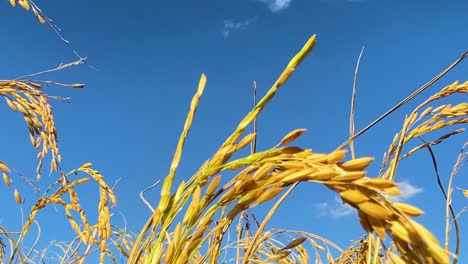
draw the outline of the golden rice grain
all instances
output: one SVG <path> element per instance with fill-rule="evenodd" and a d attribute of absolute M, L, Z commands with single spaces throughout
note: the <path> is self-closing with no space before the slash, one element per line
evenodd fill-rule
<path fill-rule="evenodd" d="M 280 167 L 286 170 L 289 169 L 301 169 L 306 167 L 306 163 L 305 165 L 304 162 L 301 162 L 293 160 L 285 160 L 287 161 L 283 161 L 280 163 Z"/>
<path fill-rule="evenodd" d="M 334 164 L 341 161 L 346 156 L 347 152 L 347 150 L 341 149 L 339 150 L 337 150 L 331 153 L 326 156 L 327 162 L 329 164 Z"/>
<path fill-rule="evenodd" d="M 9 187 L 10 187 L 11 183 L 11 181 L 8 175 L 4 172 L 2 173 L 3 177 L 3 180 L 6 186 Z"/>
<path fill-rule="evenodd" d="M 285 136 L 283 138 L 280 142 L 279 145 L 285 145 L 295 140 L 301 136 L 305 131 L 306 133 L 306 129 L 297 129 L 290 132 Z"/>
<path fill-rule="evenodd" d="M 217 188 L 219 185 L 221 181 L 221 175 L 218 175 L 212 179 L 206 190 L 205 195 L 207 196 L 211 196 Z"/>
<path fill-rule="evenodd" d="M 182 196 L 184 193 L 185 188 L 186 184 L 185 180 L 184 182 L 183 180 L 179 185 L 179 186 L 174 197 L 175 202 L 176 201 L 179 201 Z"/>
<path fill-rule="evenodd" d="M 6 173 L 9 173 L 10 171 L 9 167 L 4 163 L 5 162 L 0 161 L 0 170 Z"/>
<path fill-rule="evenodd" d="M 301 148 L 296 146 L 287 146 L 289 147 L 284 147 L 277 149 L 281 152 L 279 153 L 286 154 L 296 154 L 304 151 L 305 150 Z"/>
<path fill-rule="evenodd" d="M 22 204 L 22 199 L 20 194 L 16 188 L 14 191 L 14 196 L 15 200 L 18 204 Z"/>
<path fill-rule="evenodd" d="M 365 202 L 370 200 L 369 195 L 365 193 L 358 189 L 347 189 L 347 190 L 340 192 L 339 195 L 346 201 L 352 204 L 357 204 Z"/>
<path fill-rule="evenodd" d="M 256 137 L 256 133 L 254 132 L 255 133 L 251 133 L 246 136 L 238 143 L 237 144 L 237 150 L 239 150 L 243 148 L 252 142 Z"/>
<path fill-rule="evenodd" d="M 444 249 L 440 247 L 438 243 L 428 243 L 429 248 L 428 249 L 429 253 L 430 251 L 430 257 L 435 259 L 436 262 L 435 263 L 447 264 L 451 263 L 450 260 L 449 254 Z"/>
<path fill-rule="evenodd" d="M 386 230 L 385 228 L 386 224 L 383 220 L 377 219 L 369 215 L 367 218 L 369 222 L 369 223 L 372 227 L 372 228 L 382 241 L 384 241 L 386 238 Z"/>
<path fill-rule="evenodd" d="M 366 172 L 364 171 L 354 171 L 350 172 L 345 172 L 339 175 L 334 178 L 335 181 L 349 181 L 349 182 L 357 180 L 362 178 L 366 176 Z"/>
<path fill-rule="evenodd" d="M 279 250 L 281 251 L 294 248 L 300 245 L 308 239 L 305 237 L 301 237 L 299 238 L 298 238 L 292 241 L 282 248 Z"/>
<path fill-rule="evenodd" d="M 386 189 L 394 187 L 398 186 L 397 185 L 396 183 L 390 180 L 375 178 L 377 179 L 364 178 L 359 180 L 358 179 L 355 183 L 359 184 L 359 185 L 371 187 L 379 189 Z"/>
<path fill-rule="evenodd" d="M 280 180 L 281 183 L 284 184 L 290 184 L 295 182 L 304 181 L 310 179 L 311 179 L 312 175 L 317 172 L 317 169 L 315 168 L 305 168 L 288 175 Z"/>
<path fill-rule="evenodd" d="M 246 206 L 252 203 L 258 195 L 258 191 L 254 191 L 256 190 L 252 191 L 251 191 L 245 194 L 238 200 L 238 203 Z"/>
<path fill-rule="evenodd" d="M 219 201 L 220 201 L 220 204 L 225 205 L 231 202 L 235 199 L 235 194 L 237 193 L 236 188 L 231 188 L 225 192 L 221 197 Z"/>
<path fill-rule="evenodd" d="M 293 168 L 295 169 L 283 170 L 279 173 L 277 174 L 273 174 L 275 175 L 275 179 L 281 180 L 297 172 L 301 172 L 303 170 L 300 168 Z"/>
<path fill-rule="evenodd" d="M 262 165 L 255 171 L 255 172 L 252 177 L 257 180 L 259 180 L 259 178 L 268 174 L 276 165 L 272 163 L 266 163 Z"/>
<path fill-rule="evenodd" d="M 432 112 L 430 113 L 434 114 L 441 111 L 446 108 L 450 108 L 450 104 L 448 105 L 441 105 L 432 110 Z"/>
<path fill-rule="evenodd" d="M 394 214 L 386 208 L 374 202 L 368 201 L 356 205 L 360 208 L 358 209 L 362 210 L 365 213 L 374 218 L 384 220 L 389 218 Z"/>
<path fill-rule="evenodd" d="M 400 195 L 403 193 L 397 188 L 399 187 L 389 187 L 391 188 L 387 188 L 381 189 L 381 191 L 389 195 L 396 196 L 396 195 Z"/>
<path fill-rule="evenodd" d="M 423 117 L 430 113 L 432 109 L 433 108 L 429 106 L 429 107 L 426 108 L 420 115 L 420 117 Z"/>
<path fill-rule="evenodd" d="M 46 22 L 43 17 L 39 14 L 35 14 L 36 17 L 41 24 L 45 24 Z"/>
<path fill-rule="evenodd" d="M 397 264 L 406 264 L 406 262 L 404 260 L 394 253 L 390 251 L 386 251 L 386 253 L 388 257 L 388 259 L 392 262 L 390 263 Z"/>
<path fill-rule="evenodd" d="M 410 243 L 412 242 L 412 240 L 408 231 L 408 229 L 399 222 L 397 221 L 392 221 L 389 226 L 389 230 L 392 235 L 396 237 L 405 242 Z"/>
<path fill-rule="evenodd" d="M 272 199 L 282 192 L 283 188 L 279 187 L 273 187 L 264 192 L 258 192 L 262 194 L 256 199 L 256 201 L 259 205 L 260 204 L 268 201 Z"/>
<path fill-rule="evenodd" d="M 76 88 L 80 89 L 85 87 L 85 84 L 78 83 L 76 84 L 72 84 L 73 89 L 74 88 Z M 38 18 L 39 20 L 39 17 Z"/>
<path fill-rule="evenodd" d="M 317 42 L 317 39 L 315 33 L 314 35 L 310 37 L 299 53 L 296 54 L 291 60 L 287 66 L 287 68 L 296 68 L 307 56 L 315 46 Z"/>
<path fill-rule="evenodd" d="M 308 154 L 307 160 L 311 162 L 323 163 L 327 163 L 328 161 L 328 155 L 323 153 L 313 153 L 309 155 Z"/>
<path fill-rule="evenodd" d="M 424 214 L 424 211 L 416 207 L 405 203 L 395 202 L 394 201 L 393 205 L 404 213 L 410 216 L 414 216 L 416 217 L 421 215 Z"/>
<path fill-rule="evenodd" d="M 241 192 L 250 190 L 256 187 L 255 182 L 255 180 L 250 177 L 249 178 L 239 179 L 235 182 L 234 188 L 237 190 L 235 191 L 239 193 Z"/>
<path fill-rule="evenodd" d="M 358 171 L 363 170 L 369 166 L 372 162 L 375 159 L 372 157 L 361 157 L 363 158 L 359 158 L 345 162 L 339 165 L 342 167 L 342 168 L 348 171 Z"/>
<path fill-rule="evenodd" d="M 14 7 L 16 6 L 16 1 L 18 0 L 9 0 L 10 4 Z"/>
<path fill-rule="evenodd" d="M 419 223 L 411 219 L 410 220 L 410 225 L 419 236 L 427 240 L 427 239 L 431 242 L 438 245 L 439 243 L 439 242 L 435 236 L 432 233 Z"/>
<path fill-rule="evenodd" d="M 311 175 L 310 174 L 309 180 L 316 181 L 328 181 L 340 174 L 338 172 L 334 170 L 329 168 L 326 168 L 322 170 Z"/>
<path fill-rule="evenodd" d="M 416 120 L 417 116 L 417 113 L 416 112 L 412 112 L 410 116 L 407 119 L 406 123 L 409 125 L 413 124 Z"/>
<path fill-rule="evenodd" d="M 231 220 L 235 218 L 239 213 L 243 211 L 247 208 L 245 204 L 240 204 L 238 203 L 230 210 L 227 216 L 227 219 L 231 219 Z"/>
<path fill-rule="evenodd" d="M 280 76 L 275 84 L 276 87 L 279 87 L 283 85 L 289 78 L 292 74 L 294 70 L 294 68 L 288 68 L 283 71 L 283 72 Z"/>
<path fill-rule="evenodd" d="M 10 108 L 12 111 L 16 112 L 17 110 L 17 108 L 13 102 L 6 97 L 5 98 L 5 99 L 7 103 L 7 104 Z"/>
<path fill-rule="evenodd" d="M 80 167 L 83 168 L 90 168 L 92 165 L 92 163 L 88 162 L 84 164 Z"/>

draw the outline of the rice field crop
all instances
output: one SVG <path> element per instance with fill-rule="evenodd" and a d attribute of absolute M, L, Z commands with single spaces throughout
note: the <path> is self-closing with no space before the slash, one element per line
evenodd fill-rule
<path fill-rule="evenodd" d="M 452 205 L 453 179 L 467 158 L 467 142 L 463 145 L 444 192 L 447 212 L 444 230 L 446 238 L 443 242 L 417 220 L 425 212 L 410 204 L 390 199 L 401 195 L 402 191 L 395 179 L 401 161 L 420 151 L 431 151 L 433 146 L 444 143 L 450 137 L 465 133 L 465 127 L 468 122 L 468 101 L 453 105 L 444 103 L 447 98 L 468 93 L 468 82 L 454 82 L 428 97 L 406 116 L 384 155 L 379 171 L 370 173 L 366 170 L 376 159 L 368 156 L 355 157 L 354 140 L 433 84 L 465 58 L 465 54 L 437 76 L 362 130 L 354 132 L 354 107 L 351 108 L 349 138 L 344 142 L 336 142 L 336 149 L 328 153 L 312 152 L 312 146 L 296 145 L 295 141 L 307 131 L 302 128 L 293 130 L 279 139 L 277 144 L 265 150 L 257 151 L 255 144 L 257 132 L 247 133 L 280 89 L 284 87 L 295 71 L 313 50 L 319 37 L 313 34 L 286 65 L 269 90 L 262 96 L 215 152 L 198 169 L 191 177 L 177 185 L 175 180 L 187 137 L 205 87 L 209 84 L 207 75 L 201 75 L 173 156 L 169 171 L 161 184 L 160 198 L 143 228 L 134 234 L 112 223 L 111 210 L 123 197 L 116 197 L 112 187 L 91 162 L 67 172 L 62 168 L 57 130 L 50 100 L 68 101 L 65 97 L 50 96 L 46 91 L 54 91 L 50 86 L 59 86 L 80 89 L 85 85 L 78 83 L 66 84 L 49 81 L 32 81 L 34 75 L 12 80 L 0 80 L 0 93 L 6 106 L 23 118 L 29 131 L 31 145 L 37 152 L 37 168 L 35 177 L 19 177 L 17 172 L 9 168 L 9 157 L 0 157 L 0 171 L 10 192 L 17 204 L 22 204 L 25 199 L 15 186 L 15 181 L 28 181 L 33 189 L 36 181 L 52 181 L 49 188 L 39 195 L 33 206 L 24 212 L 26 220 L 19 232 L 11 232 L 0 224 L 0 263 L 38 263 L 49 251 L 36 248 L 34 244 L 25 246 L 27 236 L 31 236 L 31 229 L 40 227 L 37 217 L 45 207 L 57 207 L 64 214 L 70 231 L 76 233 L 76 239 L 68 242 L 56 242 L 54 246 L 59 249 L 59 263 L 88 263 L 96 258 L 101 262 L 120 263 L 115 254 L 120 254 L 127 263 L 366 263 L 429 263 L 440 264 L 457 263 L 461 239 L 457 220 L 460 215 Z M 287 225 L 280 229 L 269 229 L 268 224 L 284 201 L 301 184 L 316 184 L 324 186 L 337 195 L 357 212 L 357 219 L 362 227 L 362 237 L 357 237 L 348 249 L 343 249 L 334 242 L 310 232 L 287 229 Z M 99 188 L 99 196 L 94 198 L 99 216 L 95 222 L 90 219 L 80 203 L 80 193 L 77 187 L 84 188 L 93 183 Z M 19 5 L 26 10 L 31 10 L 41 24 L 50 24 L 51 20 L 30 0 L 9 0 L 12 6 Z M 405 146 L 421 137 L 436 132 L 443 133 L 438 138 L 409 149 Z M 256 218 L 255 209 L 269 201 L 275 201 L 263 219 Z M 83 64 L 83 59 L 54 69 L 58 70 Z M 46 169 L 56 177 L 42 178 L 43 173 Z M 455 244 L 449 243 L 449 235 L 455 235 Z M 235 238 L 226 236 L 231 231 Z M 45 160 L 51 160 L 46 167 Z M 467 197 L 468 191 L 462 190 Z"/>

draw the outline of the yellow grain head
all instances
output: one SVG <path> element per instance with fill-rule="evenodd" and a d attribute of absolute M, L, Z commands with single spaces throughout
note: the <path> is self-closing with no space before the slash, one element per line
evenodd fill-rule
<path fill-rule="evenodd" d="M 315 181 L 328 181 L 339 175 L 340 173 L 330 168 L 325 168 L 313 174 L 309 177 L 310 180 Z"/>
<path fill-rule="evenodd" d="M 437 262 L 434 263 L 447 264 L 451 263 L 449 255 L 447 251 L 440 247 L 438 243 L 429 243 L 428 248 L 429 246 L 428 251 L 430 252 L 430 256 Z"/>
<path fill-rule="evenodd" d="M 214 193 L 214 192 L 217 188 L 219 185 L 221 181 L 221 175 L 218 175 L 212 179 L 206 190 L 206 191 L 205 195 L 209 196 Z"/>
<path fill-rule="evenodd" d="M 310 162 L 324 163 L 328 163 L 328 155 L 323 153 L 312 153 L 307 156 L 307 160 L 312 161 Z"/>
<path fill-rule="evenodd" d="M 76 88 L 80 89 L 85 87 L 85 84 L 78 83 L 76 84 L 71 85 L 73 86 L 71 87 Z"/>
<path fill-rule="evenodd" d="M 372 226 L 371 225 L 367 217 L 363 212 L 359 211 L 358 210 L 358 215 L 360 223 L 364 230 L 368 232 L 373 232 Z"/>
<path fill-rule="evenodd" d="M 313 179 L 313 174 L 317 172 L 317 169 L 312 167 L 313 168 L 305 168 L 288 175 L 282 179 L 281 178 L 281 183 L 286 185 L 301 181 L 305 181 L 308 180 Z"/>
<path fill-rule="evenodd" d="M 229 212 L 226 218 L 231 220 L 235 218 L 239 213 L 243 211 L 247 208 L 246 205 L 242 204 L 236 204 Z"/>
<path fill-rule="evenodd" d="M 365 178 L 358 180 L 354 183 L 356 183 L 363 186 L 375 188 L 382 190 L 385 190 L 394 187 L 395 187 L 398 185 L 394 182 L 389 180 L 378 178 L 372 179 L 368 178 Z"/>
<path fill-rule="evenodd" d="M 307 129 L 297 129 L 293 131 L 292 131 L 285 136 L 283 138 L 280 142 L 279 145 L 285 145 L 295 140 L 303 134 L 306 130 Z"/>
<path fill-rule="evenodd" d="M 358 189 L 349 189 L 339 193 L 342 198 L 346 201 L 352 204 L 357 204 L 369 201 L 370 199 L 369 195 L 365 193 Z"/>
<path fill-rule="evenodd" d="M 176 201 L 180 201 L 179 200 L 182 196 L 184 193 L 185 188 L 186 184 L 185 181 L 182 181 L 179 186 L 174 197 L 175 202 Z"/>
<path fill-rule="evenodd" d="M 9 173 L 10 171 L 9 167 L 4 163 L 5 162 L 0 161 L 0 170 L 6 173 Z"/>
<path fill-rule="evenodd" d="M 254 175 L 252 177 L 257 180 L 258 180 L 265 175 L 267 175 L 274 166 L 275 168 L 275 164 L 271 163 L 265 163 L 267 164 L 263 164 L 259 169 L 255 171 Z"/>
<path fill-rule="evenodd" d="M 369 215 L 367 218 L 374 231 L 383 242 L 386 238 L 386 232 L 385 225 L 385 221 L 378 219 L 375 218 Z"/>
<path fill-rule="evenodd" d="M 394 222 L 391 222 L 389 230 L 392 235 L 403 241 L 407 243 L 411 243 L 412 240 L 408 231 L 406 227 L 401 223 L 397 221 L 392 221 Z"/>
<path fill-rule="evenodd" d="M 251 133 L 246 136 L 238 143 L 237 144 L 237 148 L 238 150 L 243 148 L 249 144 L 255 139 L 256 135 L 256 133 Z"/>
<path fill-rule="evenodd" d="M 92 166 L 92 163 L 88 162 L 84 164 L 80 167 L 82 168 L 80 169 L 89 168 Z"/>
<path fill-rule="evenodd" d="M 348 161 L 341 164 L 340 166 L 344 169 L 348 171 L 359 171 L 363 170 L 371 164 L 374 159 L 375 158 L 369 157 L 362 157 L 364 158 L 360 158 Z"/>
<path fill-rule="evenodd" d="M 424 211 L 414 206 L 404 203 L 395 202 L 393 205 L 404 213 L 410 216 L 419 216 L 425 213 L 424 212 Z"/>
<path fill-rule="evenodd" d="M 390 251 L 388 251 L 386 252 L 388 260 L 390 260 L 389 264 L 390 263 L 397 264 L 406 264 L 406 262 L 397 255 L 394 253 Z"/>
<path fill-rule="evenodd" d="M 285 246 L 281 249 L 279 250 L 284 250 L 294 248 L 298 246 L 303 243 L 303 242 L 307 240 L 307 238 L 305 237 L 302 237 L 298 238 L 294 240 Z"/>
<path fill-rule="evenodd" d="M 345 172 L 341 174 L 334 178 L 335 181 L 339 181 L 352 182 L 356 180 L 360 179 L 366 176 L 366 172 L 364 171 L 354 171 L 350 172 Z"/>
<path fill-rule="evenodd" d="M 340 161 L 346 156 L 347 152 L 347 150 L 341 149 L 342 150 L 338 150 L 331 153 L 326 156 L 327 162 L 329 164 L 334 164 Z"/>
<path fill-rule="evenodd" d="M 283 85 L 289 78 L 292 74 L 295 69 L 293 68 L 288 68 L 286 69 L 285 69 L 278 79 L 276 83 L 276 86 L 279 87 Z"/>
<path fill-rule="evenodd" d="M 383 192 L 389 195 L 396 196 L 396 195 L 400 195 L 403 193 L 397 188 L 399 187 L 391 187 L 389 188 L 385 188 L 381 190 Z"/>
<path fill-rule="evenodd" d="M 15 105 L 12 101 L 5 97 L 5 99 L 7 103 L 7 104 L 10 108 L 12 110 L 15 112 L 17 111 L 17 107 Z"/>
<path fill-rule="evenodd" d="M 368 215 L 377 219 L 384 220 L 390 218 L 393 214 L 391 211 L 384 207 L 383 206 L 371 201 L 366 201 L 368 202 L 364 202 L 357 205 L 359 208 L 361 210 Z"/>
<path fill-rule="evenodd" d="M 272 199 L 282 192 L 283 188 L 279 187 L 274 187 L 264 192 L 258 192 L 262 194 L 256 199 L 256 201 L 259 205 L 260 204 L 268 201 Z"/>
<path fill-rule="evenodd" d="M 27 0 L 18 0 L 18 4 L 26 10 L 29 10 L 30 8 L 30 6 Z"/>
<path fill-rule="evenodd" d="M 45 24 L 46 22 L 43 17 L 39 14 L 37 14 L 35 15 L 38 20 L 41 24 Z"/>
<path fill-rule="evenodd" d="M 14 191 L 14 194 L 15 200 L 18 204 L 22 204 L 22 199 L 20 194 L 16 188 Z"/>
<path fill-rule="evenodd" d="M 433 243 L 438 245 L 439 243 L 439 242 L 435 236 L 427 229 L 422 225 L 419 223 L 411 219 L 409 220 L 412 227 L 414 232 L 415 232 L 421 237 Z"/>
<path fill-rule="evenodd" d="M 11 183 L 11 181 L 8 175 L 4 172 L 3 173 L 3 178 L 4 182 L 7 187 L 10 187 Z"/>

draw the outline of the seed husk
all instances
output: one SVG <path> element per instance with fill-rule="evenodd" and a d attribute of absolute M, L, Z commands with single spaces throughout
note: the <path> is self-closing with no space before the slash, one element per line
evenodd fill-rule
<path fill-rule="evenodd" d="M 374 202 L 368 201 L 364 202 L 357 205 L 359 208 L 361 210 L 368 215 L 377 219 L 384 220 L 389 218 L 394 214 L 386 208 Z"/>
<path fill-rule="evenodd" d="M 0 162 L 0 170 L 6 173 L 9 173 L 10 171 L 9 167 L 4 163 L 1 161 Z"/>
<path fill-rule="evenodd" d="M 416 217 L 421 215 L 424 214 L 424 211 L 414 206 L 404 203 L 395 202 L 393 205 L 404 213 L 410 216 L 414 216 Z"/>
<path fill-rule="evenodd" d="M 372 162 L 375 159 L 372 157 L 362 157 L 364 158 L 360 158 L 348 161 L 341 164 L 340 166 L 344 169 L 348 171 L 359 171 L 363 170 L 369 166 Z"/>
<path fill-rule="evenodd" d="M 11 183 L 11 181 L 9 177 L 6 173 L 3 172 L 3 178 L 4 182 L 7 187 L 10 187 Z"/>
<path fill-rule="evenodd" d="M 370 200 L 369 196 L 357 189 L 349 189 L 339 193 L 342 198 L 346 201 L 352 204 L 357 204 L 365 202 Z"/>
<path fill-rule="evenodd" d="M 290 132 L 285 136 L 283 138 L 280 142 L 279 145 L 285 145 L 295 140 L 301 136 L 306 130 L 307 129 L 297 129 Z"/>
<path fill-rule="evenodd" d="M 346 156 L 347 152 L 347 150 L 341 149 L 336 151 L 335 151 L 327 155 L 327 163 L 330 164 L 334 164 L 341 161 Z"/>

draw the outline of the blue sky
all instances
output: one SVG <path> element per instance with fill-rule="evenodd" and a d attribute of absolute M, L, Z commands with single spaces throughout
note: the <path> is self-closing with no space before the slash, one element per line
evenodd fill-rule
<path fill-rule="evenodd" d="M 348 117 L 354 66 L 362 46 L 365 46 L 358 83 L 356 115 L 356 127 L 361 128 L 438 73 L 468 49 L 468 17 L 461 12 L 468 8 L 466 1 L 428 1 L 422 2 L 410 1 L 279 0 L 195 1 L 103 1 L 84 0 L 62 2 L 40 1 L 36 4 L 62 28 L 64 35 L 97 71 L 85 66 L 69 69 L 40 77 L 63 82 L 80 82 L 88 84 L 84 90 L 50 87 L 47 93 L 73 97 L 73 104 L 53 102 L 63 160 L 62 167 L 69 171 L 89 161 L 104 175 L 110 184 L 120 181 L 116 188 L 119 204 L 115 211 L 116 223 L 123 223 L 120 214 L 124 215 L 129 228 L 137 231 L 151 213 L 139 199 L 139 192 L 166 175 L 188 107 L 201 73 L 207 73 L 208 83 L 187 142 L 177 180 L 187 179 L 220 145 L 252 105 L 252 81 L 257 80 L 259 96 L 267 91 L 289 60 L 312 34 L 318 34 L 318 45 L 259 118 L 259 150 L 271 147 L 289 131 L 303 126 L 309 130 L 297 143 L 319 152 L 329 152 L 346 139 L 348 132 Z M 9 6 L 8 1 L 2 1 L 0 19 L 4 62 L 0 66 L 3 80 L 50 68 L 77 59 L 51 29 L 38 23 L 31 13 Z M 329 238 L 345 248 L 350 240 L 360 238 L 362 232 L 353 213 L 341 207 L 334 194 L 320 186 L 305 183 L 283 206 L 270 226 L 307 230 Z M 414 156 L 414 163 L 403 163 L 396 179 L 406 185 L 409 200 L 427 212 L 420 220 L 442 239 L 443 208 L 442 195 L 438 190 L 428 154 L 424 151 Z M 377 156 L 369 174 L 376 175 L 383 153 L 400 127 L 405 113 L 432 93 L 456 80 L 467 80 L 468 63 L 461 65 L 409 105 L 400 110 L 356 142 L 357 155 L 362 156 Z M 2 119 L 0 159 L 24 174 L 34 177 L 35 153 L 29 143 L 27 131 L 21 117 L 5 108 L 2 112 Z M 443 178 L 446 180 L 466 135 L 460 135 L 435 148 Z M 60 240 L 69 239 L 69 229 L 62 213 L 50 210 L 42 214 L 44 237 Z M 22 216 L 16 205 L 0 216 L 0 223 L 14 227 L 12 220 Z M 23 207 L 28 211 L 34 198 L 27 185 L 18 178 L 13 178 L 18 189 L 30 198 Z M 84 204 L 94 211 L 92 200 L 98 195 L 96 189 L 81 189 Z M 2 186 L 0 191 L 6 201 L 11 202 L 11 192 Z M 159 192 L 155 190 L 146 196 L 157 205 Z M 55 176 L 49 176 L 39 186 L 45 190 Z M 457 199 L 454 204 L 460 208 L 466 205 L 466 200 Z M 459 180 L 456 186 L 467 188 L 466 184 Z M 462 217 L 462 226 L 468 222 Z M 462 237 L 468 235 L 462 228 Z"/>

